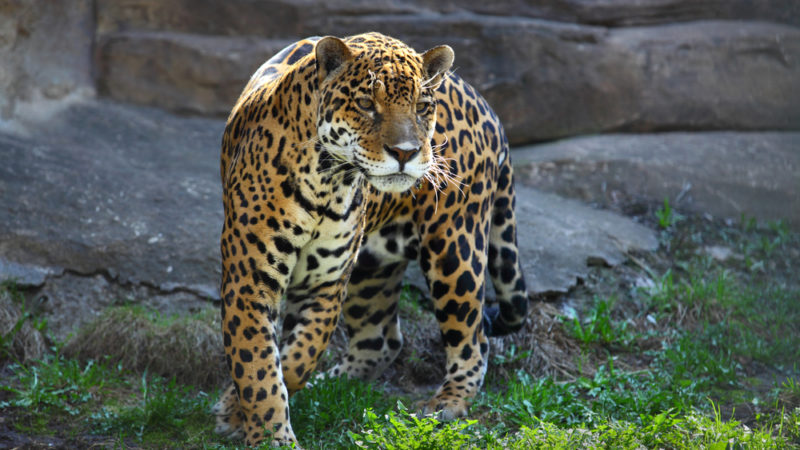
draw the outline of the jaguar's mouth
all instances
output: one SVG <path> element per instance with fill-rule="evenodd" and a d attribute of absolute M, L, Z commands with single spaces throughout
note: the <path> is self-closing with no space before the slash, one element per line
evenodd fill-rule
<path fill-rule="evenodd" d="M 379 176 L 377 175 L 371 175 L 367 177 L 368 181 L 376 188 L 381 191 L 398 192 L 402 192 L 408 190 L 417 182 L 417 178 L 411 176 L 405 173 L 396 173 L 392 174 Z"/>

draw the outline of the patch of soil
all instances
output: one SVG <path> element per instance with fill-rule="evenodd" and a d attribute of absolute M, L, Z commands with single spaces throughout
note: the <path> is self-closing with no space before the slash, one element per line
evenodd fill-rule
<path fill-rule="evenodd" d="M 79 434 L 68 437 L 62 437 L 72 433 L 68 430 L 52 430 L 54 435 L 50 436 L 35 435 L 31 436 L 13 430 L 13 417 L 1 416 L 0 421 L 0 450 L 5 449 L 47 449 L 68 450 L 94 448 L 115 448 L 119 446 L 119 439 L 105 436 L 97 436 L 89 434 Z M 131 441 L 125 443 L 125 448 L 132 449 L 142 448 L 137 446 Z"/>

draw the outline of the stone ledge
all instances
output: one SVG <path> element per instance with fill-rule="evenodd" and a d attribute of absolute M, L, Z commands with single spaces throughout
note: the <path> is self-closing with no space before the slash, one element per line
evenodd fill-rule
<path fill-rule="evenodd" d="M 567 139 L 551 143 L 519 148 L 512 153 L 518 183 L 566 196 L 603 205 L 631 202 L 658 204 L 667 196 L 672 205 L 681 210 L 739 221 L 742 215 L 763 220 L 784 220 L 795 229 L 800 228 L 800 132 L 728 132 L 682 133 L 675 132 L 644 135 L 603 135 Z"/>

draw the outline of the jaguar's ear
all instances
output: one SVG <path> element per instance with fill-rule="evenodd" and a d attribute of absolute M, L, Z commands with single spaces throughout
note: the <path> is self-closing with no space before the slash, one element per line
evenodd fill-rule
<path fill-rule="evenodd" d="M 352 53 L 347 45 L 341 39 L 331 36 L 326 36 L 317 42 L 315 50 L 316 54 L 316 64 L 319 80 L 323 81 L 339 70 L 346 63 L 353 59 Z"/>
<path fill-rule="evenodd" d="M 442 45 L 433 48 L 427 51 L 422 55 L 423 59 L 423 68 L 426 78 L 426 84 L 430 85 L 434 85 L 438 84 L 445 73 L 449 70 L 453 63 L 454 59 L 454 53 L 451 47 L 446 45 Z"/>

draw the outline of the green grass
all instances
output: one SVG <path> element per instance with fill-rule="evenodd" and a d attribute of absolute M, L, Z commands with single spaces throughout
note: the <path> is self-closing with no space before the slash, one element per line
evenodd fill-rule
<path fill-rule="evenodd" d="M 90 389 L 103 388 L 106 382 L 106 372 L 102 367 L 91 362 L 84 366 L 76 361 L 50 356 L 41 361 L 37 364 L 26 367 L 15 364 L 10 367 L 21 384 L 18 388 L 5 386 L 4 389 L 13 394 L 11 401 L 3 402 L 0 406 L 23 408 L 37 414 L 52 412 L 62 412 L 74 415 L 78 413 L 80 404 L 88 402 L 91 398 Z"/>
<path fill-rule="evenodd" d="M 611 310 L 615 300 L 606 300 L 595 297 L 593 306 L 584 314 L 584 318 L 580 321 L 578 318 L 564 319 L 566 330 L 585 347 L 597 344 L 608 346 L 614 346 L 625 347 L 630 345 L 636 338 L 635 334 L 629 330 L 627 322 L 616 322 L 612 319 Z"/>
<path fill-rule="evenodd" d="M 290 407 L 293 430 L 305 443 L 324 442 L 324 448 L 340 448 L 351 444 L 347 431 L 362 427 L 365 419 L 364 412 L 369 409 L 384 413 L 389 412 L 394 404 L 379 386 L 352 379 L 324 377 L 313 380 L 313 386 L 298 393 L 290 399 Z"/>
<path fill-rule="evenodd" d="M 72 434 L 93 434 L 126 438 L 156 446 L 178 441 L 192 443 L 203 441 L 208 433 L 210 396 L 201 391 L 156 377 L 145 375 L 138 377 L 124 370 L 120 365 L 112 366 L 90 360 L 85 363 L 56 354 L 52 354 L 28 368 L 15 364 L 9 368 L 14 374 L 13 384 L 1 386 L 10 396 L 10 400 L 0 402 L 0 408 L 15 413 L 15 428 L 24 433 L 50 435 L 53 429 L 66 429 Z"/>
<path fill-rule="evenodd" d="M 493 366 L 514 367 L 529 356 L 530 350 L 513 345 L 492 356 L 487 384 L 474 401 L 468 419 L 444 423 L 433 417 L 420 417 L 411 406 L 429 393 L 403 393 L 377 383 L 322 377 L 290 400 L 292 424 L 303 448 L 348 448 L 425 449 L 456 448 L 518 449 L 539 448 L 689 448 L 693 449 L 800 448 L 800 287 L 792 280 L 800 239 L 779 222 L 760 227 L 748 222 L 711 233 L 687 219 L 680 220 L 666 201 L 658 219 L 668 263 L 641 272 L 653 281 L 649 287 L 590 297 L 578 317 L 553 321 L 593 365 L 589 371 L 559 378 L 532 375 L 529 370 L 506 370 L 504 376 L 493 374 Z M 16 432 L 29 435 L 100 436 L 106 446 L 159 448 L 179 446 L 193 448 L 235 448 L 242 444 L 213 435 L 213 419 L 208 412 L 219 392 L 206 390 L 101 358 L 75 360 L 60 353 L 60 344 L 38 362 L 7 362 L 0 388 L 0 409 Z M 430 315 L 409 288 L 404 288 L 401 309 L 404 320 Z M 709 243 L 728 247 L 739 256 L 725 262 L 715 261 L 700 250 Z M 129 311 L 138 320 L 149 321 L 156 330 L 172 328 L 176 321 L 134 309 Z M 19 330 L 18 326 L 2 332 L 4 351 Z M 193 319 L 204 323 L 214 318 L 202 316 Z M 38 319 L 28 314 L 24 320 L 33 323 Z M 1 289 L 16 289 L 7 283 Z"/>
<path fill-rule="evenodd" d="M 126 435 L 134 437 L 140 442 L 146 441 L 152 444 L 168 444 L 176 441 L 193 443 L 198 434 L 204 434 L 203 428 L 208 421 L 208 411 L 211 401 L 208 394 L 201 391 L 197 392 L 190 387 L 179 385 L 173 380 L 167 381 L 157 377 L 149 378 L 146 374 L 141 377 L 139 392 L 131 395 L 128 399 L 121 399 L 116 402 L 111 402 L 90 416 L 88 421 L 91 425 L 90 431 L 97 434 Z"/>

